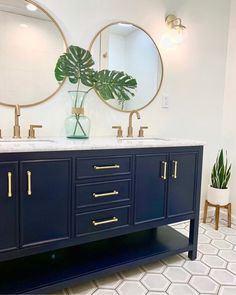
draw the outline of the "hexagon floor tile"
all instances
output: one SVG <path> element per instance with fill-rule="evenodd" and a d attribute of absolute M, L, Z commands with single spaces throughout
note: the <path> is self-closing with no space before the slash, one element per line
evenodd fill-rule
<path fill-rule="evenodd" d="M 167 258 L 162 260 L 167 266 L 182 266 L 184 263 L 185 262 L 182 256 L 178 255 L 174 255 L 176 256 L 171 256 Z"/>
<path fill-rule="evenodd" d="M 231 271 L 235 276 L 236 274 L 236 263 L 229 263 L 227 267 L 227 269 Z"/>
<path fill-rule="evenodd" d="M 189 260 L 187 252 L 158 261 L 143 265 L 115 274 L 85 283 L 74 285 L 63 290 L 51 294 L 57 295 L 138 295 L 195 295 L 199 294 L 236 295 L 236 225 L 232 225 L 232 228 L 228 228 L 225 221 L 220 221 L 220 226 L 218 231 L 214 230 L 214 222 L 210 223 L 212 219 L 208 219 L 208 223 L 199 225 L 199 242 L 197 259 L 194 261 Z M 189 222 L 183 222 L 172 225 L 178 231 L 186 235 L 188 232 Z"/>
<path fill-rule="evenodd" d="M 233 245 L 231 243 L 224 240 L 213 240 L 212 243 L 212 245 L 218 248 L 219 249 L 223 250 L 232 249 L 233 247 Z"/>
<path fill-rule="evenodd" d="M 121 280 L 119 276 L 117 275 L 119 274 L 112 274 L 112 275 L 98 279 L 95 281 L 98 287 L 101 288 L 106 288 L 115 289 L 121 282 Z"/>
<path fill-rule="evenodd" d="M 198 250 L 203 254 L 217 254 L 217 253 L 219 249 L 218 249 L 215 247 L 209 244 L 199 244 L 198 246 Z"/>
<path fill-rule="evenodd" d="M 225 227 L 221 227 L 220 229 L 219 227 L 219 231 L 224 234 L 229 235 L 236 235 L 236 229 L 232 228 Z"/>
<path fill-rule="evenodd" d="M 230 235 L 226 236 L 226 239 L 224 239 L 234 245 L 236 245 L 236 236 L 233 236 Z"/>
<path fill-rule="evenodd" d="M 165 265 L 160 261 L 156 262 L 155 262 L 143 265 L 143 267 L 144 271 L 152 273 L 162 273 L 166 267 L 166 265 Z"/>
<path fill-rule="evenodd" d="M 148 292 L 147 295 L 167 295 L 167 293 L 165 292 Z"/>
<path fill-rule="evenodd" d="M 233 250 L 220 250 L 218 254 L 221 257 L 228 262 L 236 262 L 236 252 Z"/>
<path fill-rule="evenodd" d="M 217 294 L 220 295 L 235 295 L 236 293 L 236 286 L 222 286 L 220 289 L 219 293 Z"/>
<path fill-rule="evenodd" d="M 209 244 L 211 241 L 211 239 L 205 235 L 203 234 L 199 234 L 198 239 L 198 243 L 203 244 Z"/>
<path fill-rule="evenodd" d="M 210 267 L 209 267 L 202 262 L 200 261 L 186 261 L 184 265 L 184 267 L 190 274 L 195 275 L 207 275 L 209 273 L 210 269 Z"/>
<path fill-rule="evenodd" d="M 225 260 L 218 256 L 212 255 L 203 255 L 202 260 L 201 258 L 202 262 L 203 262 L 207 265 L 212 268 L 226 268 L 227 262 Z"/>
<path fill-rule="evenodd" d="M 171 295 L 198 295 L 199 293 L 190 286 L 186 284 L 172 284 L 168 289 L 168 294 Z"/>
<path fill-rule="evenodd" d="M 184 268 L 180 267 L 167 267 L 165 271 L 163 273 L 169 280 L 169 281 L 177 283 L 187 283 L 191 276 L 189 272 L 187 272 Z"/>
<path fill-rule="evenodd" d="M 225 235 L 222 233 L 218 231 L 212 230 L 207 230 L 205 233 L 205 235 L 211 238 L 212 239 L 224 239 Z"/>
<path fill-rule="evenodd" d="M 146 271 L 144 271 L 139 267 L 137 268 L 132 268 L 128 270 L 124 271 L 121 273 L 120 274 L 123 279 L 128 280 L 142 280 L 140 279 L 144 276 L 145 272 Z"/>
<path fill-rule="evenodd" d="M 169 285 L 170 285 L 170 281 L 165 278 L 162 274 L 157 274 L 147 273 L 142 279 L 141 281 L 146 288 L 150 291 L 166 291 Z"/>
<path fill-rule="evenodd" d="M 217 282 L 222 285 L 235 285 L 236 279 L 236 278 L 232 273 L 227 270 L 223 269 L 212 269 L 209 274 L 209 276 Z"/>
<path fill-rule="evenodd" d="M 217 290 L 219 289 L 219 284 L 218 284 L 213 280 L 210 277 L 206 276 L 193 276 L 190 281 L 190 285 L 194 288 L 200 293 L 206 293 L 213 294 L 217 294 Z"/>
<path fill-rule="evenodd" d="M 123 281 L 117 289 L 118 294 L 123 295 L 128 295 L 132 294 L 139 295 L 145 295 L 147 292 L 146 288 L 138 281 Z"/>

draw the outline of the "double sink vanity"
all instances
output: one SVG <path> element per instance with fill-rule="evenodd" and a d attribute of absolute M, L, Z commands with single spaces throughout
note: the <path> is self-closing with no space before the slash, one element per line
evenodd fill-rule
<path fill-rule="evenodd" d="M 15 110 L 15 120 L 13 126 L 13 139 L 6 138 L 6 127 L 1 125 L 3 139 L 0 133 L 0 294 L 43 294 L 81 282 L 150 262 L 178 253 L 187 252 L 190 259 L 195 259 L 197 254 L 197 246 L 203 143 L 195 141 L 145 137 L 144 131 L 148 126 L 141 126 L 133 132 L 132 119 L 133 115 L 140 119 L 139 111 L 153 102 L 159 91 L 163 78 L 163 62 L 158 48 L 151 36 L 139 26 L 126 22 L 117 22 L 108 24 L 97 33 L 91 43 L 89 49 L 95 58 L 97 71 L 110 68 L 132 73 L 139 84 L 131 99 L 118 85 L 116 93 L 122 90 L 121 100 L 114 98 L 105 100 L 100 97 L 105 104 L 114 110 L 130 113 L 127 133 L 122 131 L 121 126 L 113 126 L 117 131 L 117 137 L 107 138 L 91 138 L 82 140 L 61 138 L 35 138 L 35 129 L 42 125 L 30 125 L 28 138 L 21 138 L 20 114 L 24 108 L 33 107 L 45 102 L 58 93 L 64 82 L 57 84 L 53 71 L 58 58 L 68 46 L 62 30 L 46 10 L 30 0 L 2 0 L 0 4 L 0 16 L 3 20 L 0 32 L 1 43 L 0 47 L 1 59 L 7 63 L 2 73 L 0 89 L 0 105 Z M 71 129 L 73 137 L 79 125 L 84 132 L 81 119 L 85 119 L 83 107 L 72 107 L 72 117 L 75 124 Z M 190 219 L 189 237 L 184 236 L 168 225 Z M 59 126 L 64 118 L 59 117 L 60 112 L 52 109 L 52 120 L 56 119 Z M 158 110 L 157 106 L 149 111 L 154 115 Z M 42 119 L 42 112 L 35 112 L 34 121 L 37 115 Z M 123 47 L 130 50 L 116 50 Z M 92 111 L 96 112 L 96 104 Z"/>
<path fill-rule="evenodd" d="M 68 286 L 78 282 L 94 278 L 144 263 L 157 260 L 174 254 L 188 251 L 190 259 L 196 259 L 202 158 L 203 144 L 199 142 L 152 138 L 93 138 L 81 141 L 80 140 L 56 139 L 14 140 L 1 140 L 0 145 L 0 256 L 1 266 L 0 275 L 1 279 L 0 294 L 44 293 Z M 190 219 L 189 238 L 176 231 L 167 224 Z"/>

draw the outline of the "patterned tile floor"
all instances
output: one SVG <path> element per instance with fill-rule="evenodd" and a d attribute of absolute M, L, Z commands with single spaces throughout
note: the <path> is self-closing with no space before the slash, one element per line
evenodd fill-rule
<path fill-rule="evenodd" d="M 226 222 L 222 221 L 219 230 L 215 232 L 213 223 L 200 224 L 199 233 L 199 239 L 198 256 L 195 261 L 190 261 L 185 253 L 167 258 L 158 262 L 145 265 L 135 268 L 100 279 L 68 288 L 53 294 L 76 295 L 172 295 L 195 295 L 199 294 L 204 295 L 208 294 L 231 295 L 236 295 L 236 226 L 234 225 L 230 228 L 226 228 Z M 188 236 L 189 223 L 182 223 L 172 226 L 183 234 Z"/>

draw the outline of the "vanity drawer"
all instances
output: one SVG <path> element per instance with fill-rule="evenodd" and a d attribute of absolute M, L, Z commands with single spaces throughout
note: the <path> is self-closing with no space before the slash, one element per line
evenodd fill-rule
<path fill-rule="evenodd" d="M 129 156 L 122 157 L 118 156 L 120 157 L 106 157 L 100 158 L 102 157 L 92 158 L 77 158 L 76 173 L 76 175 L 77 179 L 90 178 L 95 177 L 110 176 L 128 174 L 130 174 L 131 170 L 131 157 Z"/>
<path fill-rule="evenodd" d="M 99 205 L 118 202 L 123 201 L 129 201 L 131 192 L 131 180 L 116 180 L 112 181 L 100 182 L 95 183 L 85 184 L 76 185 L 76 207 L 78 208 L 90 206 Z"/>
<path fill-rule="evenodd" d="M 90 212 L 88 213 L 80 214 L 76 215 L 76 235 L 79 236 L 93 233 L 101 231 L 105 231 L 112 230 L 116 228 L 124 227 L 129 225 L 129 211 L 130 206 L 125 206 L 127 207 L 119 207 L 119 208 L 103 210 Z"/>

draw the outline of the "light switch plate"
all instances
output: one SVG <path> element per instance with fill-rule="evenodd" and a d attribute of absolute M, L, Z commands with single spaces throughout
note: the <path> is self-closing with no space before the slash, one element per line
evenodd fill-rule
<path fill-rule="evenodd" d="M 162 102 L 161 107 L 164 108 L 169 108 L 169 99 L 168 94 L 167 96 L 166 94 L 162 96 Z"/>

